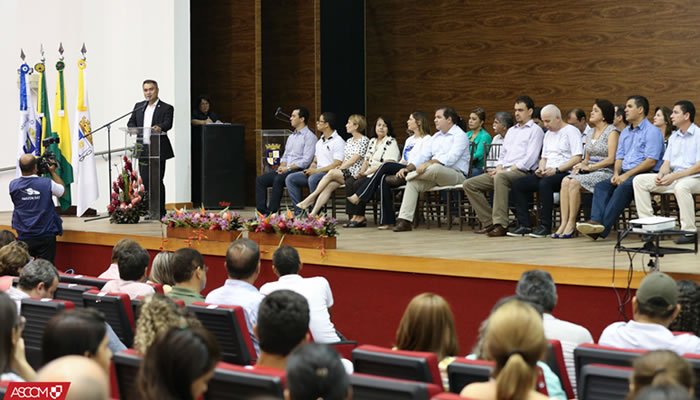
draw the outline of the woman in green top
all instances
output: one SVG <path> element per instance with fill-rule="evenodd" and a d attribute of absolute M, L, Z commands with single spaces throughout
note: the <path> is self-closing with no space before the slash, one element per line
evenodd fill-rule
<path fill-rule="evenodd" d="M 483 128 L 486 117 L 486 113 L 484 109 L 477 107 L 471 111 L 468 121 L 468 126 L 470 130 L 467 133 L 470 143 L 474 148 L 472 166 L 472 177 L 483 173 L 485 156 L 484 153 L 484 145 L 491 143 L 492 139 L 489 133 Z"/>

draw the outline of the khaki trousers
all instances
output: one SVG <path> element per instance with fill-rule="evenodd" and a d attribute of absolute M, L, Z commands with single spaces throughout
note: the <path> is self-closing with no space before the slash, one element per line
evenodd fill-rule
<path fill-rule="evenodd" d="M 502 225 L 504 228 L 508 226 L 508 204 L 509 194 L 513 181 L 530 174 L 519 170 L 513 171 L 509 171 L 511 170 L 491 176 L 487 173 L 466 180 L 463 185 L 463 189 L 479 220 L 483 226 L 494 224 Z M 492 209 L 486 196 L 490 191 L 494 191 L 493 205 Z"/>
<path fill-rule="evenodd" d="M 651 200 L 651 193 L 673 193 L 678 204 L 681 223 L 681 229 L 687 231 L 697 231 L 696 225 L 695 206 L 693 195 L 700 193 L 700 177 L 684 177 L 673 182 L 667 186 L 657 186 L 655 183 L 656 173 L 649 173 L 636 176 L 633 182 L 635 203 L 639 217 L 644 218 L 653 216 L 653 210 Z"/>
<path fill-rule="evenodd" d="M 439 164 L 431 164 L 422 175 L 418 175 L 415 171 L 408 174 L 406 178 L 407 182 L 404 192 L 399 214 L 399 218 L 409 221 L 413 221 L 417 202 L 420 192 L 423 192 L 437 185 L 442 186 L 458 185 L 465 181 L 465 177 L 463 173 L 455 169 L 446 167 Z"/>

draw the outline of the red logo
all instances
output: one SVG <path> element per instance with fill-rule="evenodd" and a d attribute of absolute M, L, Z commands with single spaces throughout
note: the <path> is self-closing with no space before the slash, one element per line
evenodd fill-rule
<path fill-rule="evenodd" d="M 219 204 L 219 206 L 228 207 L 231 205 L 231 202 L 224 201 L 220 201 Z"/>
<path fill-rule="evenodd" d="M 6 391 L 5 400 L 63 400 L 66 398 L 70 382 L 10 382 Z"/>

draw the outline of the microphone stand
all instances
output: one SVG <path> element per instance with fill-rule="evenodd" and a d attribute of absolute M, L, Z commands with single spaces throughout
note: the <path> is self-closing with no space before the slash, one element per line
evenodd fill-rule
<path fill-rule="evenodd" d="M 103 129 L 106 128 L 107 132 L 108 148 L 108 180 L 109 178 L 108 187 L 108 192 L 106 193 L 111 193 L 112 179 L 112 174 L 111 137 L 111 125 L 120 120 L 134 113 L 135 112 L 140 111 L 146 108 L 149 102 L 146 102 L 143 106 L 135 108 L 131 111 L 125 114 L 120 116 L 98 128 L 92 131 L 84 137 L 89 137 Z M 104 216 L 100 216 L 92 218 L 85 219 L 84 222 L 89 222 L 109 218 L 109 214 Z"/>

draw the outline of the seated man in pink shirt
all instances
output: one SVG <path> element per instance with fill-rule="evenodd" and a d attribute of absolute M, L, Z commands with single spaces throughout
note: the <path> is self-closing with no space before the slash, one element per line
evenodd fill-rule
<path fill-rule="evenodd" d="M 147 269 L 150 259 L 148 252 L 140 245 L 136 245 L 119 255 L 117 262 L 119 270 L 120 279 L 113 280 L 105 284 L 101 291 L 113 293 L 123 293 L 128 295 L 132 299 L 141 296 L 146 296 L 156 292 L 153 287 L 145 283 Z"/>
<path fill-rule="evenodd" d="M 108 269 L 98 276 L 98 278 L 103 279 L 112 280 L 120 278 L 118 264 L 118 259 L 121 253 L 128 251 L 133 247 L 141 247 L 135 240 L 128 238 L 123 238 L 116 243 L 113 248 L 112 254 L 111 263 Z"/>

